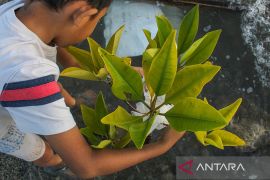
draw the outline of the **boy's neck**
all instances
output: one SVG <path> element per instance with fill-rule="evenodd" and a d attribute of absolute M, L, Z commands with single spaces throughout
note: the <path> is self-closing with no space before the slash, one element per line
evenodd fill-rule
<path fill-rule="evenodd" d="M 29 29 L 34 33 L 45 43 L 49 45 L 53 45 L 55 43 L 53 42 L 56 37 L 61 25 L 61 19 L 57 12 L 54 13 L 54 12 L 47 7 L 42 3 L 37 1 L 30 4 L 27 4 L 21 8 L 16 11 L 16 15 L 19 20 Z"/>

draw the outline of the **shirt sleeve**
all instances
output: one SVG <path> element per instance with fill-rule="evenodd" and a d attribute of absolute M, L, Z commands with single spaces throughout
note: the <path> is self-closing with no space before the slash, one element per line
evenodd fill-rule
<path fill-rule="evenodd" d="M 59 74 L 59 70 L 56 64 L 52 62 L 39 62 L 35 61 L 34 63 L 30 63 L 19 68 L 11 80 L 7 83 L 5 85 L 0 96 L 0 104 L 8 111 L 15 122 L 17 127 L 23 132 L 44 135 L 49 135 L 58 134 L 72 129 L 76 124 L 71 113 L 69 108 L 66 105 L 60 91 L 57 81 Z"/>

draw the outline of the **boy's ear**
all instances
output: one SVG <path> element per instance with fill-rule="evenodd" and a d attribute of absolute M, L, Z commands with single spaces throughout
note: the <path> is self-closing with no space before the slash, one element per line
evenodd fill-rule
<path fill-rule="evenodd" d="M 90 7 L 88 6 L 86 7 L 82 7 L 78 9 L 72 14 L 72 18 L 75 25 L 78 26 L 82 23 L 85 18 L 90 18 L 92 16 L 96 15 L 98 13 L 98 9 L 95 8 L 90 6 Z"/>

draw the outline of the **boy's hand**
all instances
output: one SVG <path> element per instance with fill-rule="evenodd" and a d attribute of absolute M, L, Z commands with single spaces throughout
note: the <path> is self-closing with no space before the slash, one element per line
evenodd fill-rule
<path fill-rule="evenodd" d="M 175 143 L 184 136 L 185 132 L 186 131 L 180 132 L 179 132 L 170 127 L 167 127 L 165 130 L 164 134 L 163 135 L 158 141 L 158 142 L 161 146 L 162 150 L 163 149 L 163 147 L 165 152 L 169 150 L 172 146 L 174 146 Z"/>
<path fill-rule="evenodd" d="M 58 84 L 60 88 L 60 92 L 64 99 L 67 106 L 72 108 L 73 107 L 76 105 L 76 101 L 75 98 L 74 98 L 63 88 L 62 84 L 58 82 Z"/>

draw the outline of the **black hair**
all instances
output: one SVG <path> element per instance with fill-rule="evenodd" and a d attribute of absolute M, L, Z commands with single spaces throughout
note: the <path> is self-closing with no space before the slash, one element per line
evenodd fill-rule
<path fill-rule="evenodd" d="M 63 8 L 65 5 L 71 2 L 77 1 L 75 0 L 41 0 L 43 1 L 50 7 L 56 10 Z M 84 0 L 88 2 L 88 4 L 98 9 L 99 10 L 100 10 L 110 5 L 110 4 L 112 0 Z"/>

